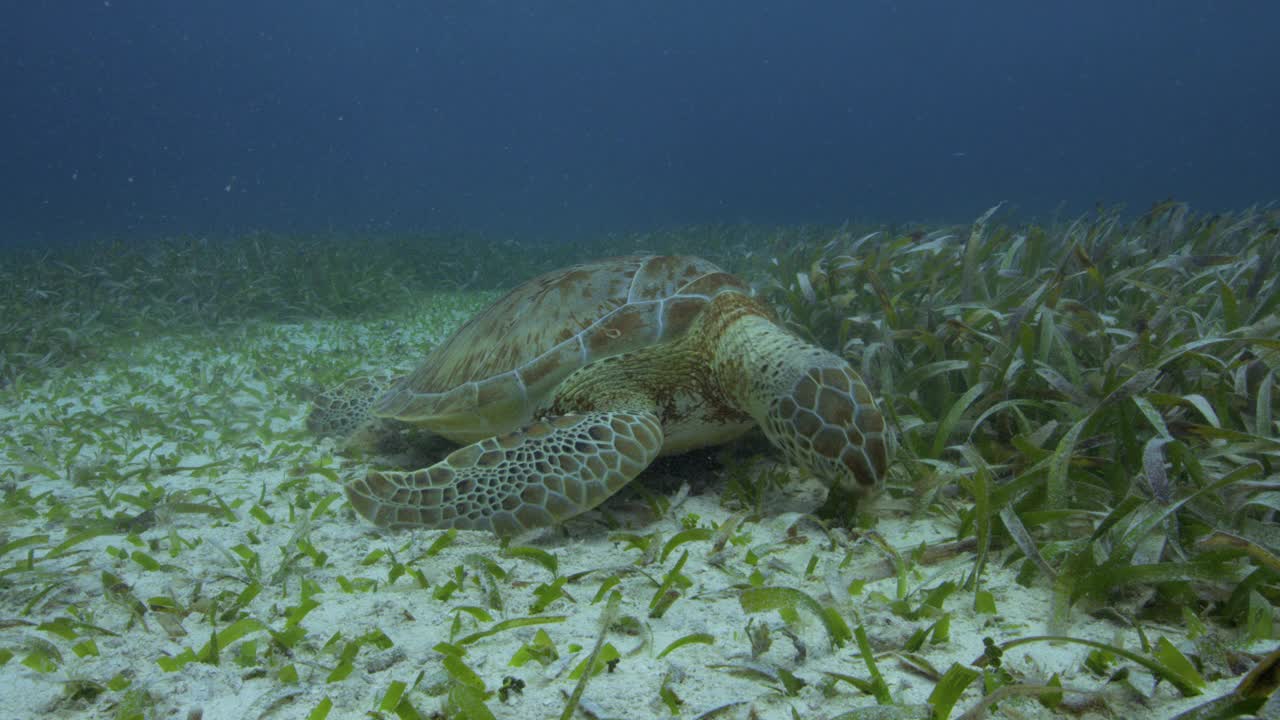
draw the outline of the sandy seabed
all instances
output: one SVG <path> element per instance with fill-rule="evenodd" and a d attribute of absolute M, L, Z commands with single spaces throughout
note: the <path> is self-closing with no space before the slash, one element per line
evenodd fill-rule
<path fill-rule="evenodd" d="M 961 550 L 896 573 L 883 550 L 856 531 L 825 531 L 805 513 L 821 501 L 822 487 L 802 477 L 772 492 L 758 517 L 745 518 L 724 498 L 726 473 L 713 463 L 674 458 L 640 478 L 654 495 L 625 493 L 563 528 L 516 540 L 555 557 L 554 574 L 543 557 L 503 555 L 494 536 L 466 531 L 443 543 L 441 531 L 383 532 L 353 514 L 334 478 L 362 467 L 305 431 L 305 388 L 324 358 L 354 357 L 356 372 L 410 363 L 470 311 L 457 306 L 437 318 L 404 323 L 320 323 L 246 328 L 137 342 L 95 363 L 58 370 L 40 384 L 11 386 L 1 399 L 0 426 L 6 435 L 0 598 L 0 647 L 11 654 L 0 670 L 0 718 L 115 718 L 136 706 L 154 718 L 308 718 L 327 705 L 329 718 L 394 717 L 380 707 L 394 683 L 405 683 L 403 699 L 425 718 L 445 708 L 450 680 L 436 647 L 519 617 L 563 618 L 502 631 L 468 642 L 461 660 L 494 692 L 509 675 L 523 682 L 523 690 L 485 700 L 497 718 L 558 718 L 577 681 L 570 677 L 596 641 L 607 600 L 597 598 L 603 582 L 614 582 L 628 626 L 607 635 L 618 661 L 590 680 L 576 718 L 670 718 L 661 690 L 678 699 L 680 718 L 829 718 L 876 705 L 875 698 L 823 673 L 869 677 L 855 641 L 834 647 L 823 624 L 806 610 L 787 620 L 774 611 L 747 614 L 738 597 L 750 584 L 795 588 L 837 610 L 849 627 L 863 627 L 894 702 L 923 708 L 936 684 L 918 659 L 940 672 L 981 658 L 986 636 L 998 642 L 1053 632 L 1131 647 L 1140 642 L 1133 630 L 1077 607 L 1050 629 L 1052 593 L 1042 578 L 1023 587 L 1001 553 L 988 562 L 981 584 L 995 599 L 997 614 L 974 613 L 972 591 L 955 590 L 937 610 L 909 619 L 893 608 L 898 597 L 917 610 L 929 591 L 945 583 L 962 584 L 974 565 L 972 552 Z M 1237 679 L 1215 681 L 1201 697 L 1187 699 L 1135 668 L 1124 683 L 1112 683 L 1084 668 L 1089 647 L 1042 642 L 1016 647 L 1004 656 L 1004 667 L 1029 684 L 1060 676 L 1074 717 L 1166 718 L 1228 690 Z M 940 546 L 955 537 L 951 517 L 913 516 L 891 498 L 880 502 L 875 532 L 905 557 L 923 544 Z M 650 617 L 650 603 L 666 575 L 687 551 L 679 597 L 660 617 Z M 687 527 L 715 528 L 733 518 L 742 522 L 722 550 L 703 536 L 661 551 Z M 945 611 L 950 617 L 947 638 L 923 643 L 912 659 L 897 653 L 914 633 L 933 626 Z M 1031 718 L 1058 716 L 1031 698 L 1012 698 L 989 716 Z M 513 667 L 511 661 L 542 630 L 552 640 L 557 657 Z M 1147 628 L 1147 632 L 1189 649 L 1180 627 Z M 771 644 L 753 654 L 749 626 L 767 625 Z M 961 698 L 952 717 L 981 701 L 978 681 Z M 542 608 L 530 608 L 559 578 L 562 595 Z M 229 642 L 210 653 L 209 638 L 234 626 Z M 660 656 L 671 643 L 694 633 L 704 637 Z M 779 668 L 805 684 L 787 689 Z M 672 505 L 656 516 L 653 496 Z"/>

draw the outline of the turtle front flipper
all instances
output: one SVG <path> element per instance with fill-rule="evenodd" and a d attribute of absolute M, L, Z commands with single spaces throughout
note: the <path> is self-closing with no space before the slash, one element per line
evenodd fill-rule
<path fill-rule="evenodd" d="M 347 486 L 347 495 L 354 509 L 374 523 L 390 527 L 414 527 L 489 530 L 505 536 L 559 523 L 596 506 L 633 479 L 657 457 L 664 440 L 659 418 L 652 412 L 590 412 L 552 417 L 510 433 L 464 446 L 434 465 L 412 472 L 374 471 Z"/>

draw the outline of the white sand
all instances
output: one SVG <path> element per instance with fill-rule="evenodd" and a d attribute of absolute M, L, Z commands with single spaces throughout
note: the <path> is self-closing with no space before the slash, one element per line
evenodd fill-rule
<path fill-rule="evenodd" d="M 385 533 L 358 519 L 340 498 L 313 521 L 307 508 L 290 521 L 290 504 L 307 494 L 310 505 L 341 488 L 320 473 L 281 491 L 301 467 L 332 462 L 346 472 L 358 472 L 303 429 L 307 404 L 286 388 L 311 380 L 317 359 L 337 348 L 360 355 L 366 368 L 380 368 L 391 358 L 410 359 L 468 311 L 459 306 L 438 323 L 289 326 L 153 341 L 87 369 L 67 369 L 42 386 L 11 388 L 0 406 L 0 423 L 8 438 L 0 469 L 7 496 L 21 489 L 44 499 L 6 506 L 0 545 L 38 534 L 49 538 L 1 557 L 0 570 L 24 565 L 29 549 L 36 563 L 0 575 L 0 647 L 15 654 L 0 670 L 0 718 L 111 718 L 126 691 L 144 695 L 156 718 L 305 718 L 326 698 L 333 703 L 329 718 L 359 718 L 376 709 L 391 682 L 421 683 L 405 696 L 425 718 L 446 701 L 427 692 L 445 678 L 435 644 L 450 640 L 450 627 L 460 615 L 460 637 L 492 625 L 456 608 L 485 607 L 494 621 L 528 616 L 534 589 L 554 578 L 531 560 L 503 557 L 493 536 L 464 532 L 438 555 L 415 562 L 430 586 L 423 590 L 407 575 L 387 585 L 391 552 L 403 562 L 420 556 L 442 533 L 434 531 Z M 566 529 L 519 540 L 555 555 L 562 577 L 591 570 L 541 613 L 567 616 L 564 622 L 509 630 L 469 644 L 464 660 L 493 691 L 508 674 L 524 680 L 524 693 L 486 702 L 498 718 L 557 718 L 575 684 L 568 676 L 594 643 L 605 602 L 591 603 L 603 581 L 620 572 L 621 613 L 640 620 L 640 634 L 611 633 L 608 639 L 622 655 L 615 671 L 594 677 L 581 706 L 599 718 L 668 717 L 658 691 L 665 676 L 687 719 L 724 704 L 742 702 L 720 718 L 829 718 L 876 701 L 841 682 L 829 698 L 821 692 L 822 671 L 868 677 L 854 642 L 833 650 L 819 621 L 802 611 L 791 641 L 777 612 L 747 616 L 737 598 L 754 570 L 764 585 L 794 587 L 838 608 L 851 627 L 864 626 L 896 702 L 925 704 L 934 684 L 890 653 L 937 618 L 903 619 L 888 608 L 899 581 L 883 575 L 884 553 L 839 531 L 833 548 L 816 524 L 794 510 L 814 507 L 822 491 L 811 483 L 795 482 L 737 531 L 742 537 L 714 559 L 708 539 L 684 544 L 664 560 L 640 567 L 641 552 L 613 539 L 596 511 Z M 1105 703 L 1069 694 L 1081 717 L 1165 718 L 1227 690 L 1236 680 L 1216 681 L 1202 697 L 1186 700 L 1136 670 L 1127 689 L 1084 670 L 1085 646 L 1036 643 L 1009 651 L 1005 666 L 1034 684 L 1057 672 L 1068 687 L 1100 691 Z M 1000 641 L 1046 633 L 1051 595 L 1043 579 L 1023 588 L 996 555 L 982 582 L 995 595 L 998 616 L 974 614 L 971 593 L 957 590 L 944 604 L 952 619 L 949 642 L 925 645 L 918 654 L 939 671 L 978 659 L 985 635 Z M 237 618 L 211 619 L 196 599 L 223 596 L 222 610 L 245 588 L 248 575 L 237 547 L 258 553 L 262 591 L 237 614 L 281 631 L 305 581 L 318 586 L 317 605 L 299 624 L 306 633 L 287 656 L 259 629 L 221 649 L 219 665 L 195 661 L 167 673 L 156 660 L 199 648 Z M 49 558 L 74 522 L 138 510 L 120 499 L 108 510 L 97 494 L 150 492 L 212 505 L 211 492 L 234 509 L 235 520 L 188 512 L 163 514 L 132 541 L 119 532 L 93 537 Z M 734 515 L 720 504 L 724 478 L 701 478 L 694 493 L 657 519 L 636 495 L 617 497 L 605 507 L 629 532 L 671 539 L 691 512 L 708 528 Z M 952 539 L 950 521 L 937 517 L 912 518 L 890 500 L 880 507 L 879 536 L 902 552 Z M 908 603 L 917 608 L 925 591 L 944 582 L 961 583 L 973 564 L 966 554 L 915 568 L 904 577 Z M 102 572 L 118 576 L 141 601 L 168 595 L 187 613 L 170 613 L 169 632 L 154 610 L 134 620 L 125 604 L 104 597 Z M 1062 633 L 1136 647 L 1135 632 L 1074 609 Z M 687 549 L 684 574 L 693 583 L 659 620 L 647 617 L 656 584 Z M 784 667 L 809 684 L 790 698 L 762 682 L 714 666 L 751 664 Z M 116 485 L 93 478 L 93 463 L 116 461 L 125 474 L 148 465 L 192 467 L 228 459 L 213 470 L 138 474 Z M 535 662 L 513 669 L 507 662 L 541 627 L 550 635 L 561 658 L 544 668 Z M 392 647 L 363 646 L 345 680 L 326 682 L 346 641 L 374 631 L 384 632 Z M 105 682 L 128 677 L 129 688 L 78 700 L 63 697 L 69 680 Z M 73 617 L 114 633 L 65 638 L 31 624 Z M 63 659 L 55 670 L 40 673 L 22 663 L 31 646 L 51 642 Z M 753 661 L 745 629 L 750 618 L 773 627 L 771 648 Z M 1033 699 L 1013 699 L 1000 706 L 1006 717 L 1053 717 Z M 159 412 L 164 426 L 131 431 L 131 404 Z M 297 555 L 299 537 L 328 556 L 322 566 L 304 556 L 281 573 L 283 557 Z M 657 652 L 690 633 L 711 633 L 716 643 L 687 645 L 660 659 Z M 460 565 L 467 573 L 461 588 L 443 602 L 434 596 Z M 56 481 L 30 469 L 41 457 L 61 458 Z M 1189 648 L 1177 627 L 1146 627 L 1147 633 Z M 492 584 L 474 558 L 496 561 L 507 577 Z M 342 592 L 339 579 L 376 581 L 373 592 Z M 128 555 L 141 551 L 172 568 L 148 569 Z M 98 653 L 78 657 L 72 646 L 94 637 Z M 66 457 L 78 446 L 70 465 L 87 475 L 79 484 L 67 477 Z M 975 682 L 952 715 L 980 701 Z M 240 644 L 256 642 L 254 658 L 239 664 Z M 484 586 L 495 585 L 504 607 L 492 609 Z M 280 682 L 280 668 L 296 667 L 298 683 Z M 847 589 L 858 578 L 872 578 L 855 597 Z M 171 531 L 183 540 L 175 557 L 169 554 Z M 679 459 L 657 471 L 681 473 Z M 369 564 L 362 562 L 378 549 L 389 553 Z M 806 578 L 805 567 L 816 554 L 816 570 Z M 249 512 L 257 504 L 271 525 Z"/>

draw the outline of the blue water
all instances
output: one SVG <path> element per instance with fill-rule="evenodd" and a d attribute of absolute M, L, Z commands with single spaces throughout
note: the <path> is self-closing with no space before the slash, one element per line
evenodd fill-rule
<path fill-rule="evenodd" d="M 11 3 L 0 20 L 0 243 L 102 235 L 225 234 L 249 231 L 394 232 L 457 228 L 528 237 L 575 237 L 696 222 L 837 222 L 841 220 L 967 220 L 1001 199 L 1030 216 L 1085 210 L 1102 201 L 1138 209 L 1170 196 L 1212 211 L 1280 198 L 1280 3 L 1173 0 L 838 2 L 517 1 L 395 2 L 388 0 L 31 2 Z"/>

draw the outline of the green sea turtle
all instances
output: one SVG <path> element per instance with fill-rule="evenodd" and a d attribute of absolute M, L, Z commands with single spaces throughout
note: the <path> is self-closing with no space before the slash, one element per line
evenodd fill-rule
<path fill-rule="evenodd" d="M 656 457 L 729 441 L 756 425 L 795 463 L 811 471 L 841 497 L 863 494 L 881 484 L 889 458 L 889 432 L 868 388 L 843 358 L 801 340 L 775 322 L 772 311 L 752 295 L 746 282 L 697 257 L 637 256 L 608 259 L 546 273 L 519 286 L 472 319 L 431 352 L 416 370 L 396 380 L 356 379 L 320 397 L 309 421 L 313 428 L 351 434 L 385 418 L 420 426 L 464 446 L 431 466 L 408 472 L 375 470 L 347 485 L 351 506 L 376 524 L 394 527 L 481 529 L 507 535 L 558 523 L 596 506 L 643 471 Z"/>

